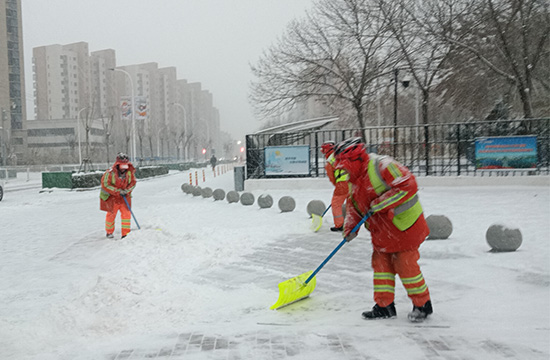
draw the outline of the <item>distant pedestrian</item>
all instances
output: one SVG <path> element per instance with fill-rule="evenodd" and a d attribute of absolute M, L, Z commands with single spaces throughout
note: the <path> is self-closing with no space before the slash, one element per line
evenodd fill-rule
<path fill-rule="evenodd" d="M 217 158 L 214 156 L 216 155 L 212 155 L 210 159 L 211 167 L 212 165 L 212 170 L 215 171 L 215 167 L 217 163 Z"/>
<path fill-rule="evenodd" d="M 131 193 L 136 186 L 135 169 L 127 155 L 123 153 L 119 153 L 113 166 L 106 171 L 102 177 L 101 181 L 100 204 L 100 209 L 107 212 L 105 222 L 106 238 L 113 238 L 113 234 L 115 229 L 115 222 L 117 214 L 120 210 L 121 218 L 121 230 L 122 238 L 126 237 L 130 231 L 131 223 L 131 212 L 123 198 L 124 195 L 131 208 Z"/>
<path fill-rule="evenodd" d="M 330 230 L 333 231 L 342 231 L 344 224 L 343 204 L 344 204 L 348 195 L 348 176 L 344 169 L 335 169 L 335 163 L 336 161 L 334 157 L 335 143 L 334 141 L 327 141 L 321 145 L 321 151 L 324 155 L 326 160 L 325 169 L 330 181 L 334 185 L 334 189 L 331 201 L 331 208 L 333 217 L 334 225 Z"/>
<path fill-rule="evenodd" d="M 391 318 L 397 316 L 394 301 L 395 283 L 395 275 L 399 276 L 413 304 L 413 310 L 407 316 L 412 323 L 422 321 L 433 312 L 428 288 L 418 264 L 420 246 L 428 235 L 429 231 L 417 193 L 418 189 L 415 178 L 407 168 L 390 157 L 367 153 L 365 146 L 358 137 L 338 144 L 335 150 L 335 156 L 338 168 L 346 170 L 351 184 L 344 228 L 345 238 L 350 241 L 357 236 L 352 230 L 368 212 L 372 213 L 364 225 L 370 231 L 373 248 L 372 259 L 375 304 L 372 310 L 363 312 L 362 316 L 366 319 Z"/>

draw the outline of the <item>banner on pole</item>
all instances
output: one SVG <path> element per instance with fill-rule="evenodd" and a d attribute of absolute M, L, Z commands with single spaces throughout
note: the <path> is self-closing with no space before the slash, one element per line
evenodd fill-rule
<path fill-rule="evenodd" d="M 131 120 L 132 108 L 132 102 L 130 97 L 121 97 L 120 105 L 121 113 L 121 118 L 124 120 Z"/>
<path fill-rule="evenodd" d="M 138 120 L 146 120 L 148 113 L 148 107 L 147 98 L 144 96 L 136 96 L 135 98 L 136 108 L 136 112 L 135 119 Z"/>

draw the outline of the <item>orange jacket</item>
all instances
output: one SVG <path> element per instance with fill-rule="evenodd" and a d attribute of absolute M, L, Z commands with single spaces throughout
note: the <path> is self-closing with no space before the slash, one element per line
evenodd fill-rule
<path fill-rule="evenodd" d="M 366 221 L 365 225 L 370 231 L 374 250 L 389 253 L 415 249 L 425 240 L 430 232 L 422 212 L 411 226 L 403 230 L 398 229 L 394 221 L 396 208 L 410 200 L 409 205 L 415 203 L 417 190 L 417 184 L 414 177 L 407 168 L 389 157 L 381 157 L 378 163 L 378 169 L 381 177 L 388 186 L 388 189 L 380 194 L 376 193 L 368 172 L 368 164 L 372 161 L 370 153 L 369 158 L 363 162 L 359 177 L 353 181 L 347 203 L 352 205 L 347 206 L 344 234 L 348 235 L 354 227 L 370 209 L 377 211 Z M 407 208 L 407 203 L 400 209 Z"/>
<path fill-rule="evenodd" d="M 104 173 L 101 180 L 100 203 L 100 209 L 109 212 L 113 210 L 115 204 L 123 204 L 126 206 L 123 198 L 119 191 L 126 190 L 127 192 L 126 198 L 131 208 L 131 193 L 135 187 L 136 183 L 135 170 L 134 166 L 130 163 L 128 163 L 129 167 L 124 176 L 122 178 L 119 172 L 119 168 L 120 162 L 117 161 L 113 166 Z"/>
<path fill-rule="evenodd" d="M 346 176 L 344 170 L 340 170 L 335 168 L 335 167 L 328 157 L 326 162 L 325 167 L 326 172 L 331 182 L 335 187 L 333 195 L 345 195 L 349 192 L 348 185 L 348 181 L 340 179 L 337 182 L 336 176 L 336 172 L 338 172 L 338 176 Z"/>

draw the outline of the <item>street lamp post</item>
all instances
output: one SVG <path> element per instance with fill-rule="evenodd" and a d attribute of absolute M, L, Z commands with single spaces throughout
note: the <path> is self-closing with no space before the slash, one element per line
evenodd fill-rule
<path fill-rule="evenodd" d="M 183 110 L 184 116 L 184 134 L 187 135 L 187 116 L 185 107 L 181 104 L 180 103 L 172 102 L 171 104 L 179 107 Z M 187 149 L 184 145 L 184 155 L 186 161 L 187 157 Z"/>
<path fill-rule="evenodd" d="M 110 68 L 109 70 L 122 72 L 123 73 L 129 78 L 131 89 L 131 102 L 132 106 L 131 110 L 132 132 L 132 156 L 131 156 L 134 162 L 136 161 L 136 137 L 135 114 L 135 103 L 134 90 L 133 81 L 131 75 L 126 71 L 122 69 L 116 68 Z"/>
<path fill-rule="evenodd" d="M 81 127 L 80 120 L 81 112 L 89 108 L 86 107 L 79 110 L 77 117 L 77 123 L 78 141 L 79 159 L 79 163 L 81 166 L 82 162 L 81 145 L 81 133 L 80 129 Z"/>

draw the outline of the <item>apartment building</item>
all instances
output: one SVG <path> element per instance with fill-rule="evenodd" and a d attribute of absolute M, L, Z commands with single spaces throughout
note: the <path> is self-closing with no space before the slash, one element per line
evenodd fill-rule
<path fill-rule="evenodd" d="M 0 166 L 10 164 L 14 165 L 25 160 L 26 142 L 26 111 L 24 77 L 23 44 L 21 13 L 21 0 L 5 0 L 0 3 L 0 125 Z"/>
<path fill-rule="evenodd" d="M 198 149 L 220 147 L 219 132 L 219 112 L 213 106 L 213 95 L 202 88 L 200 83 L 189 84 L 184 80 L 178 80 L 176 67 L 159 68 L 156 62 L 117 66 L 115 51 L 111 49 L 89 52 L 87 43 L 79 42 L 65 45 L 56 44 L 33 48 L 33 60 L 36 119 L 33 123 L 29 146 L 33 153 L 45 156 L 56 153 L 74 156 L 73 140 L 79 125 L 95 123 L 93 130 L 95 138 L 86 142 L 86 146 L 92 146 L 90 153 L 94 156 L 102 156 L 102 148 L 111 145 L 119 151 L 124 151 L 138 158 L 149 159 L 161 158 L 174 160 L 201 159 L 202 155 Z M 120 105 L 125 102 L 130 104 L 133 96 L 136 107 L 140 105 L 143 111 L 135 111 L 133 118 L 130 112 L 124 115 Z M 198 135 L 193 140 L 192 152 L 190 139 L 185 139 L 186 133 Z"/>

